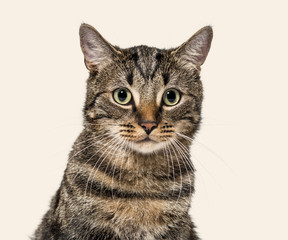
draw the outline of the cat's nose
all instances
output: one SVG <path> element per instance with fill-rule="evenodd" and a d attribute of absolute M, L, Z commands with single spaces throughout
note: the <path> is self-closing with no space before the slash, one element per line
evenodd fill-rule
<path fill-rule="evenodd" d="M 140 125 L 145 131 L 148 135 L 156 128 L 157 128 L 158 124 L 155 122 L 141 122 Z"/>

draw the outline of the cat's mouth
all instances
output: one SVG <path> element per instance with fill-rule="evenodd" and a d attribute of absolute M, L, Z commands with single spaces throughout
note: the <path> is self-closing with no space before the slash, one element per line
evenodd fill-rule
<path fill-rule="evenodd" d="M 169 124 L 160 124 L 160 126 L 155 128 L 149 129 L 149 123 L 145 123 L 145 127 L 135 124 L 135 125 L 130 124 L 122 125 L 119 131 L 121 137 L 122 137 L 127 141 L 128 147 L 139 152 L 146 154 L 152 153 L 162 149 L 167 145 L 166 143 L 172 138 L 175 131 L 173 126 Z"/>
<path fill-rule="evenodd" d="M 151 139 L 148 135 L 147 137 L 137 142 L 140 143 L 151 142 L 155 142 L 156 144 L 156 141 Z"/>
<path fill-rule="evenodd" d="M 132 143 L 132 148 L 135 150 L 144 154 L 149 154 L 156 151 L 161 150 L 163 146 L 159 141 L 153 139 L 149 136 L 144 137 L 146 138 L 136 141 L 135 140 L 133 145 Z"/>

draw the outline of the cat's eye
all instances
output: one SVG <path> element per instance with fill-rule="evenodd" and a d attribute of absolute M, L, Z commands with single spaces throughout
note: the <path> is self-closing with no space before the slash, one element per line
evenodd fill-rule
<path fill-rule="evenodd" d="M 181 98 L 179 91 L 175 89 L 169 89 L 165 91 L 163 95 L 163 101 L 165 105 L 169 106 L 173 106 L 177 104 L 180 100 L 180 96 Z"/>
<path fill-rule="evenodd" d="M 116 102 L 122 105 L 126 105 L 130 102 L 132 98 L 132 94 L 131 93 L 128 89 L 124 88 L 118 88 L 120 89 L 116 89 L 113 94 L 113 97 Z"/>

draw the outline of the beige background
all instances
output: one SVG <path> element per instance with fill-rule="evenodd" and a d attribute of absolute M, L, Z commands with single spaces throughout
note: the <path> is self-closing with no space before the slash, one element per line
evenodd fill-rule
<path fill-rule="evenodd" d="M 202 78 L 205 89 L 205 99 L 203 109 L 204 122 L 192 150 L 193 160 L 197 168 L 197 183 L 191 211 L 202 240 L 288 240 L 288 212 L 288 157 L 287 148 L 288 123 L 287 104 L 288 81 L 287 66 L 288 42 L 287 23 L 287 1 L 223 1 L 104 1 L 19 1 L 1 1 L 0 12 L 0 58 L 1 64 L 0 77 L 1 119 L 0 130 L 1 158 L 0 239 L 27 239 L 33 232 L 47 208 L 51 197 L 59 186 L 71 145 L 81 130 L 81 114 L 85 93 L 85 81 L 88 75 L 79 46 L 78 29 L 82 21 L 94 25 L 110 43 L 125 47 L 142 44 L 160 47 L 176 47 L 189 38 L 195 31 L 208 24 L 213 26 L 215 34 L 211 50 L 203 69 Z"/>

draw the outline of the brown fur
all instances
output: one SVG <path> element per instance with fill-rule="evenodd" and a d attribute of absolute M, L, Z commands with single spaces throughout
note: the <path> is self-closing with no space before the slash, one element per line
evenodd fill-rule
<path fill-rule="evenodd" d="M 80 29 L 81 44 L 86 66 L 91 73 L 87 83 L 87 95 L 84 110 L 84 129 L 73 146 L 60 188 L 52 200 L 50 209 L 46 214 L 35 233 L 34 240 L 74 240 L 78 239 L 97 240 L 155 240 L 161 239 L 198 240 L 194 226 L 188 213 L 192 194 L 194 190 L 194 168 L 190 158 L 189 147 L 201 122 L 201 105 L 203 97 L 202 85 L 199 77 L 200 67 L 204 62 L 209 50 L 212 38 L 212 29 L 208 26 L 199 31 L 180 47 L 175 49 L 163 50 L 142 46 L 126 49 L 121 49 L 110 44 L 91 26 L 83 24 Z M 167 106 L 163 101 L 163 94 L 170 89 L 176 89 L 181 97 L 176 106 Z M 125 89 L 131 93 L 132 99 L 128 104 L 122 105 L 115 100 L 113 95 L 116 89 Z"/>

